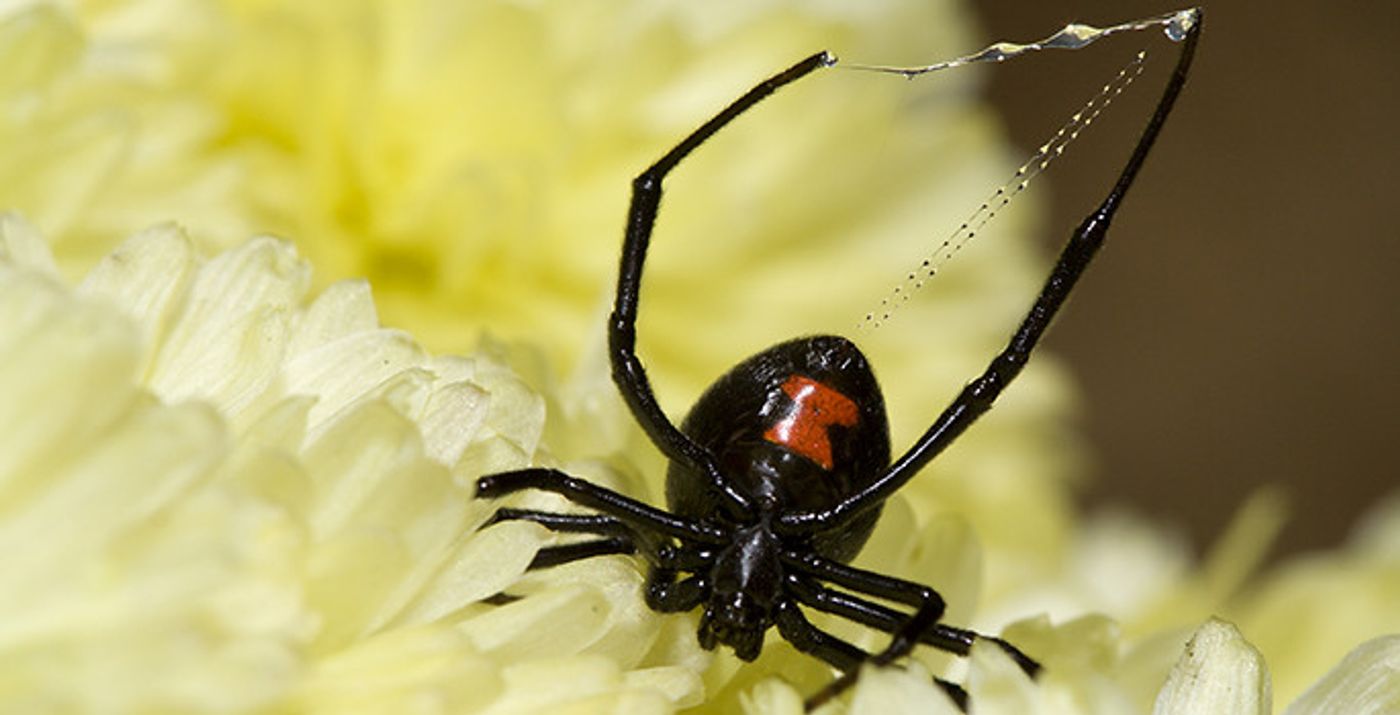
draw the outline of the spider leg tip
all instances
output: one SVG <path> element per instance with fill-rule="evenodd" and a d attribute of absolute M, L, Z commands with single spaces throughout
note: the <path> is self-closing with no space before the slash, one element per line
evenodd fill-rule
<path fill-rule="evenodd" d="M 495 474 L 478 478 L 475 483 L 476 491 L 476 497 L 481 498 L 492 498 L 500 495 L 500 481 Z"/>

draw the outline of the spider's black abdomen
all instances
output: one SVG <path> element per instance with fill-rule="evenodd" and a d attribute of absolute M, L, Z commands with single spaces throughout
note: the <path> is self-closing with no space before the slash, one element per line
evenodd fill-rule
<path fill-rule="evenodd" d="M 680 429 L 716 457 L 725 478 L 767 512 L 830 508 L 880 475 L 890 463 L 888 427 L 882 395 L 867 360 L 852 342 L 837 336 L 811 336 L 782 343 L 746 359 L 712 384 L 694 405 Z M 692 471 L 673 462 L 667 474 L 667 499 L 671 509 L 680 514 L 703 519 L 725 519 L 718 500 Z M 879 512 L 875 510 L 834 533 L 813 535 L 818 554 L 844 561 L 851 559 L 867 539 Z"/>

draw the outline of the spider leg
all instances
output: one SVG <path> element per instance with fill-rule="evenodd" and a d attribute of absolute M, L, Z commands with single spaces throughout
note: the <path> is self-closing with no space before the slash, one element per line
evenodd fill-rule
<path fill-rule="evenodd" d="M 620 521 L 613 517 L 601 514 L 568 514 L 510 508 L 499 508 L 482 528 L 504 521 L 519 520 L 528 521 L 542 525 L 551 531 L 563 533 L 588 533 L 603 536 L 621 536 L 630 537 L 632 532 Z"/>
<path fill-rule="evenodd" d="M 504 521 L 515 520 L 531 521 L 559 533 L 584 533 L 627 540 L 653 564 L 675 570 L 694 571 L 709 565 L 713 560 L 713 550 L 703 547 L 682 545 L 678 547 L 666 537 L 646 532 L 638 532 L 619 519 L 602 514 L 571 514 L 509 508 L 499 508 L 485 524 L 487 526 Z"/>
<path fill-rule="evenodd" d="M 558 533 L 586 533 L 601 536 L 605 538 L 541 548 L 527 568 L 533 570 L 552 567 L 573 561 L 597 556 L 617 554 L 634 554 L 637 550 L 634 533 L 621 522 L 610 516 L 598 514 L 565 514 L 508 508 L 501 508 L 491 517 L 486 526 L 504 521 L 520 520 L 534 522 Z"/>
<path fill-rule="evenodd" d="M 790 589 L 798 602 L 824 612 L 830 613 L 893 634 L 909 628 L 914 619 L 905 614 L 856 596 L 822 586 L 808 577 L 797 576 L 789 580 Z M 944 651 L 963 656 L 967 655 L 973 642 L 980 639 L 996 643 L 1008 653 L 1028 675 L 1035 676 L 1040 669 L 1040 665 L 1006 641 L 999 638 L 984 636 L 971 631 L 933 623 L 912 634 L 914 639 Z M 806 706 L 810 710 L 838 696 L 854 684 L 858 676 L 858 669 L 845 672 L 807 700 Z M 935 677 L 935 681 L 961 709 L 966 710 L 967 694 L 963 688 L 954 683 Z M 892 658 L 884 657 L 893 650 L 893 644 L 886 651 L 870 657 L 870 662 L 877 665 L 887 665 Z"/>
<path fill-rule="evenodd" d="M 873 659 L 871 654 L 843 639 L 819 629 L 808 620 L 793 601 L 780 603 L 775 614 L 775 622 L 781 636 L 800 651 L 817 657 L 843 673 L 804 703 L 804 709 L 810 711 L 822 705 L 854 684 L 860 665 Z M 935 677 L 935 682 L 946 691 L 960 709 L 966 710 L 967 695 L 961 686 Z"/>
<path fill-rule="evenodd" d="M 647 580 L 646 601 L 651 610 L 666 613 L 673 613 L 690 611 L 702 603 L 708 595 L 708 585 L 706 580 L 697 574 L 680 580 L 676 569 L 662 567 L 652 567 Z"/>
<path fill-rule="evenodd" d="M 909 623 L 891 632 L 898 636 L 902 634 L 914 636 L 933 625 L 943 615 L 945 603 L 939 594 L 931 588 L 918 583 L 851 566 L 822 557 L 814 553 L 784 552 L 781 557 L 785 565 L 795 572 L 796 579 L 790 579 L 789 583 L 801 583 L 801 575 L 831 582 L 848 589 L 916 607 L 918 611 L 912 616 L 902 618 Z"/>
<path fill-rule="evenodd" d="M 781 636 L 788 641 L 799 651 L 819 658 L 843 673 L 856 671 L 862 663 L 869 659 L 870 654 L 845 640 L 821 630 L 812 624 L 793 601 L 786 601 L 779 604 L 774 615 L 775 623 Z"/>
<path fill-rule="evenodd" d="M 647 604 L 653 610 L 666 613 L 689 611 L 699 605 L 707 595 L 707 582 L 699 576 L 679 579 L 679 570 L 694 571 L 707 563 L 710 552 L 665 544 L 651 548 L 639 547 L 631 530 L 615 518 L 604 515 L 562 514 L 529 510 L 501 508 L 487 524 L 510 520 L 525 520 L 540 524 L 556 532 L 597 534 L 612 537 L 544 548 L 540 550 L 529 566 L 530 570 L 550 567 L 576 560 L 611 554 L 633 554 L 640 548 L 653 563 L 649 572 L 646 589 Z"/>
<path fill-rule="evenodd" d="M 833 614 L 885 632 L 896 630 L 909 620 L 908 616 L 895 610 L 853 595 L 822 586 L 807 578 L 796 578 L 789 582 L 794 595 L 799 602 L 821 611 Z M 1041 668 L 1040 664 L 1004 639 L 979 634 L 973 631 L 936 623 L 928 627 L 917 636 L 917 641 L 956 655 L 966 656 L 974 642 L 983 640 L 997 644 L 1030 676 L 1036 676 Z"/>
<path fill-rule="evenodd" d="M 549 568 L 579 560 L 608 555 L 629 555 L 635 553 L 636 548 L 630 539 L 623 537 L 612 537 L 546 547 L 539 550 L 526 568 L 530 570 Z M 495 605 L 503 605 L 518 600 L 517 596 L 502 592 L 486 598 L 482 601 Z"/>
<path fill-rule="evenodd" d="M 917 441 L 877 479 L 836 505 L 824 509 L 783 514 L 775 527 L 785 535 L 807 533 L 845 523 L 886 500 L 988 410 L 1006 386 L 1019 374 L 1046 328 L 1062 306 L 1065 299 L 1106 238 L 1108 227 L 1158 136 L 1186 80 L 1202 24 L 1199 17 L 1185 38 L 1177 63 L 1152 115 L 1110 193 L 1098 208 L 1088 216 L 1072 234 L 1035 301 L 1004 350 L 995 357 L 981 375 L 969 383 Z"/>
<path fill-rule="evenodd" d="M 852 590 L 914 606 L 916 612 L 907 616 L 899 615 L 900 623 L 884 630 L 892 635 L 888 647 L 868 659 L 877 666 L 886 665 L 910 652 L 926 631 L 934 627 L 947 606 L 941 596 L 933 589 L 917 583 L 850 566 L 810 553 L 785 553 L 782 557 L 784 562 L 796 572 L 787 580 L 799 599 L 803 598 L 802 574 L 828 581 Z M 854 682 L 855 674 L 848 670 L 841 678 L 823 691 L 825 700 L 838 694 Z M 821 599 L 816 599 L 810 605 L 817 607 L 822 604 Z"/>
<path fill-rule="evenodd" d="M 681 518 L 587 481 L 570 476 L 557 470 L 542 468 L 531 468 L 480 477 L 477 482 L 477 496 L 493 498 L 528 489 L 535 489 L 557 493 L 580 505 L 594 509 L 637 531 L 650 530 L 672 537 L 717 544 L 725 543 L 725 532 L 692 520 Z"/>
<path fill-rule="evenodd" d="M 702 602 L 708 593 L 706 580 L 697 575 L 681 580 L 677 571 L 694 571 L 710 563 L 713 558 L 712 551 L 703 547 L 675 545 L 636 531 L 621 519 L 605 514 L 567 514 L 501 507 L 488 521 L 488 525 L 502 521 L 521 520 L 537 523 L 555 532 L 595 534 L 604 538 L 547 547 L 540 550 L 527 568 L 532 570 L 556 566 L 574 561 L 605 555 L 643 553 L 653 563 L 648 577 L 646 597 L 649 607 L 660 612 L 682 612 L 691 610 Z M 498 484 L 487 484 L 486 495 L 493 495 L 496 488 L 504 494 L 514 490 Z"/>
<path fill-rule="evenodd" d="M 583 559 L 616 554 L 628 555 L 636 552 L 633 534 L 623 523 L 612 517 L 604 515 L 565 514 L 508 508 L 501 508 L 495 512 L 483 527 L 506 521 L 519 520 L 537 523 L 555 532 L 566 533 L 587 533 L 605 537 L 598 539 L 546 547 L 539 550 L 528 566 L 527 571 L 548 568 Z"/>
<path fill-rule="evenodd" d="M 669 419 L 658 404 L 644 367 L 635 350 L 637 308 L 643 267 L 662 194 L 662 182 L 669 172 L 694 150 L 727 124 L 781 87 L 835 62 L 835 58 L 824 52 L 811 56 L 757 85 L 707 121 L 634 179 L 620 264 L 615 306 L 609 321 L 609 347 L 614 381 L 632 413 L 652 441 L 671 461 L 689 466 L 707 478 L 711 487 L 732 510 L 745 514 L 753 512 L 752 501 L 723 478 L 713 456 L 680 431 Z"/>
<path fill-rule="evenodd" d="M 607 555 L 630 555 L 636 552 L 636 548 L 630 539 L 623 537 L 615 537 L 584 541 L 547 547 L 540 549 L 527 568 L 533 570 L 552 567 L 578 560 Z"/>

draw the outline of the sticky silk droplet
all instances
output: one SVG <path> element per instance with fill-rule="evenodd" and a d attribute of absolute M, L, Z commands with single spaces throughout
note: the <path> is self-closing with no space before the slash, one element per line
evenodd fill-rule
<path fill-rule="evenodd" d="M 1080 49 L 1111 35 L 1162 27 L 1165 35 L 1174 42 L 1182 41 L 1199 19 L 1199 8 L 1192 8 L 1102 28 L 1076 23 L 1071 23 L 1052 35 L 1038 41 L 1022 44 L 1007 42 L 995 43 L 978 52 L 945 61 L 923 66 L 900 67 L 895 66 L 841 63 L 844 69 L 898 74 L 909 77 L 981 62 L 1000 62 L 1026 54 L 1048 49 Z"/>

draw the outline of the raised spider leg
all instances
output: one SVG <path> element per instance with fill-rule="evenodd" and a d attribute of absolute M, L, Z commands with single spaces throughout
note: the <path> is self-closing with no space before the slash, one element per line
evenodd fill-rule
<path fill-rule="evenodd" d="M 891 496 L 990 408 L 1002 391 L 1020 372 L 1040 338 L 1081 275 L 1104 242 L 1111 219 L 1127 193 L 1160 132 L 1186 80 L 1202 25 L 1200 13 L 1184 41 L 1177 63 L 1152 115 L 1111 191 L 1101 205 L 1072 233 L 1036 300 L 1004 350 L 993 359 L 983 374 L 968 384 L 912 447 L 875 481 L 831 508 L 782 514 L 776 526 L 780 534 L 793 535 L 829 529 L 854 518 Z"/>
<path fill-rule="evenodd" d="M 542 468 L 530 468 L 480 477 L 477 482 L 477 493 L 479 497 L 493 498 L 528 489 L 535 489 L 560 494 L 577 504 L 591 508 L 628 526 L 636 531 L 649 530 L 673 537 L 715 544 L 726 543 L 726 534 L 722 530 L 687 519 L 681 518 L 582 479 L 576 478 L 554 469 Z"/>
<path fill-rule="evenodd" d="M 752 502 L 723 477 L 713 457 L 679 430 L 659 406 L 642 363 L 635 351 L 635 327 L 642 271 L 662 194 L 662 183 L 667 174 L 689 154 L 727 124 L 778 89 L 820 68 L 834 64 L 835 58 L 824 52 L 811 56 L 754 87 L 702 125 L 634 179 L 620 266 L 615 306 L 609 322 L 609 346 L 614 381 L 634 416 L 656 446 L 672 461 L 686 465 L 705 475 L 714 491 L 735 511 L 742 514 L 752 513 Z"/>

